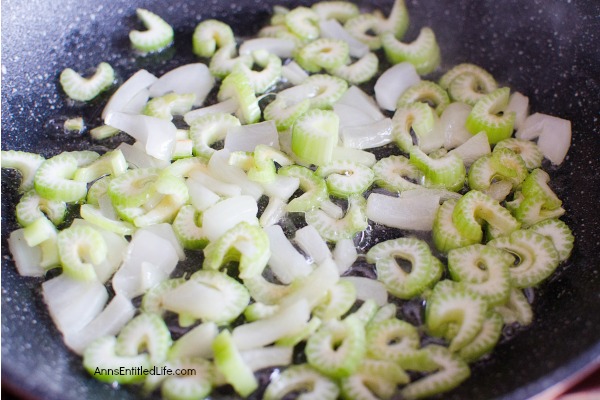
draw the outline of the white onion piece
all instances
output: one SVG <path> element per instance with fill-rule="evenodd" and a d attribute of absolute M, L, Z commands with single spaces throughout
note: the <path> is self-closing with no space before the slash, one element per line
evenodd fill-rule
<path fill-rule="evenodd" d="M 323 201 L 322 201 L 319 207 L 326 214 L 332 218 L 336 219 L 340 219 L 343 218 L 344 212 L 344 210 L 340 206 L 328 199 Z"/>
<path fill-rule="evenodd" d="M 142 89 L 119 111 L 124 113 L 131 114 L 142 114 L 145 106 L 148 101 L 150 97 L 150 91 L 147 89 Z"/>
<path fill-rule="evenodd" d="M 276 197 L 285 201 L 286 201 L 298 190 L 300 182 L 299 178 L 295 177 L 291 177 L 279 175 L 276 175 L 274 181 L 262 183 L 264 190 L 265 195 L 272 197 Z"/>
<path fill-rule="evenodd" d="M 300 299 L 300 300 L 286 307 L 279 310 L 272 316 L 252 322 L 237 326 L 232 332 L 232 338 L 238 349 L 242 350 L 258 348 L 271 344 L 281 338 L 295 333 L 303 329 L 310 317 L 310 309 L 307 300 Z"/>
<path fill-rule="evenodd" d="M 43 297 L 53 321 L 59 330 L 66 336 L 81 330 L 97 316 L 102 310 L 108 299 L 108 292 L 104 285 L 98 281 L 81 281 L 68 277 L 65 273 L 43 283 L 42 288 Z"/>
<path fill-rule="evenodd" d="M 192 93 L 196 95 L 194 106 L 200 106 L 205 101 L 206 97 L 214 87 L 215 81 L 207 66 L 202 63 L 194 63 L 178 67 L 164 74 L 155 82 L 151 85 L 149 89 L 151 97 L 158 97 L 166 94 L 172 92 L 180 94 L 185 94 Z"/>
<path fill-rule="evenodd" d="M 266 368 L 292 364 L 293 350 L 293 346 L 270 346 L 261 348 L 249 349 L 240 351 L 240 355 L 245 364 L 253 371 L 257 371 Z"/>
<path fill-rule="evenodd" d="M 143 145 L 147 154 L 160 160 L 171 161 L 176 139 L 177 129 L 173 123 L 162 119 L 144 115 L 133 115 L 117 112 L 106 115 L 105 123 L 125 132 L 134 138 Z"/>
<path fill-rule="evenodd" d="M 342 280 L 351 282 L 355 286 L 357 299 L 365 301 L 369 299 L 374 300 L 377 305 L 380 306 L 387 304 L 388 300 L 388 294 L 384 284 L 374 279 L 364 277 L 352 276 L 342 277 Z"/>
<path fill-rule="evenodd" d="M 311 309 L 319 304 L 327 294 L 328 290 L 332 288 L 339 280 L 339 274 L 337 265 L 331 258 L 327 258 L 314 269 L 311 274 L 304 278 L 301 282 L 292 292 L 281 299 L 280 302 L 281 307 L 286 307 L 295 303 L 303 299 L 307 301 Z"/>
<path fill-rule="evenodd" d="M 458 199 L 463 196 L 461 194 L 443 189 L 438 189 L 430 188 L 421 187 L 409 190 L 401 192 L 399 197 L 404 198 L 426 196 L 424 197 L 436 196 L 440 196 L 440 201 L 444 201 L 450 199 Z"/>
<path fill-rule="evenodd" d="M 366 149 L 379 147 L 392 142 L 392 122 L 390 118 L 387 118 L 382 120 L 376 121 L 369 124 L 358 126 L 348 126 L 341 129 L 340 136 L 344 146 L 359 149 Z"/>
<path fill-rule="evenodd" d="M 282 67 L 282 76 L 289 82 L 293 85 L 299 85 L 303 83 L 309 76 L 307 72 L 294 61 L 292 61 Z"/>
<path fill-rule="evenodd" d="M 373 98 L 356 86 L 350 86 L 348 89 L 336 103 L 351 106 L 359 109 L 370 116 L 374 120 L 380 120 L 385 118 L 385 116 L 381 111 Z"/>
<path fill-rule="evenodd" d="M 467 166 L 471 165 L 474 161 L 483 156 L 490 153 L 491 149 L 488 138 L 485 132 L 480 132 L 456 148 L 448 152 L 447 156 L 454 154 L 460 157 Z"/>
<path fill-rule="evenodd" d="M 500 180 L 491 184 L 489 189 L 486 190 L 486 194 L 497 201 L 501 202 L 506 199 L 507 196 L 511 193 L 512 189 L 512 183 L 508 181 L 504 180 Z"/>
<path fill-rule="evenodd" d="M 439 125 L 436 125 L 436 129 L 441 129 L 445 134 L 445 140 L 444 147 L 449 150 L 455 148 L 468 140 L 473 136 L 466 128 L 466 120 L 472 109 L 472 107 L 466 104 L 458 102 L 455 102 L 448 105 L 442 114 L 439 121 Z"/>
<path fill-rule="evenodd" d="M 105 217 L 115 221 L 119 219 L 115 209 L 109 195 L 105 194 L 98 198 L 98 204 L 101 214 Z"/>
<path fill-rule="evenodd" d="M 225 199 L 219 202 L 207 209 L 202 216 L 202 226 L 207 238 L 211 241 L 215 240 L 222 236 L 225 232 L 241 222 L 247 222 L 254 225 L 258 225 L 258 221 L 257 217 L 258 207 L 256 201 L 251 196 L 245 195 Z"/>
<path fill-rule="evenodd" d="M 229 164 L 230 153 L 226 148 L 213 153 L 209 161 L 208 166 L 211 175 L 220 180 L 240 186 L 243 194 L 251 195 L 256 201 L 263 195 L 263 190 L 261 185 L 249 179 L 244 171 L 240 168 Z"/>
<path fill-rule="evenodd" d="M 23 235 L 24 229 L 19 229 L 12 232 L 11 233 L 8 239 L 8 246 L 16 267 L 20 275 L 24 276 L 39 277 L 44 276 L 46 271 L 40 265 L 42 258 L 42 253 L 39 246 L 29 247 Z"/>
<path fill-rule="evenodd" d="M 108 304 L 101 313 L 81 330 L 64 336 L 65 344 L 76 353 L 82 355 L 86 347 L 97 338 L 108 335 L 114 335 L 118 334 L 125 324 L 133 318 L 136 310 L 131 301 L 123 296 L 117 294 Z"/>
<path fill-rule="evenodd" d="M 403 62 L 393 66 L 384 72 L 377 80 L 374 87 L 376 100 L 379 106 L 384 109 L 390 111 L 394 111 L 399 97 L 408 88 L 420 82 L 421 79 L 412 64 L 407 62 Z"/>
<path fill-rule="evenodd" d="M 350 106 L 346 104 L 341 104 L 337 103 L 333 105 L 333 110 L 339 119 L 339 125 L 340 129 L 353 126 L 370 124 L 376 120 L 370 115 L 366 112 L 354 106 Z"/>
<path fill-rule="evenodd" d="M 333 259 L 336 264 L 338 268 L 340 275 L 347 271 L 358 258 L 358 254 L 356 248 L 352 239 L 340 239 L 336 244 L 333 253 Z"/>
<path fill-rule="evenodd" d="M 540 135 L 544 129 L 545 124 L 548 119 L 557 118 L 555 117 L 541 113 L 535 113 L 528 116 L 523 123 L 520 129 L 516 131 L 515 137 L 520 139 L 527 140 L 531 140 L 535 139 L 540 136 Z"/>
<path fill-rule="evenodd" d="M 129 299 L 139 296 L 145 292 L 143 285 L 142 274 L 144 272 L 149 273 L 148 268 L 143 268 L 143 263 L 148 262 L 161 267 L 161 269 L 167 276 L 172 272 L 179 261 L 179 257 L 173 245 L 167 240 L 152 232 L 144 228 L 136 231 L 133 236 L 128 246 L 127 254 L 120 268 L 115 274 L 112 280 L 112 286 L 116 293 L 124 296 Z M 149 277 L 147 276 L 143 278 L 148 281 Z"/>
<path fill-rule="evenodd" d="M 279 150 L 278 132 L 274 121 L 266 121 L 259 123 L 239 126 L 228 128 L 224 143 L 224 148 L 231 152 L 240 151 L 253 152 L 256 146 L 260 144 L 267 145 L 276 149 Z"/>
<path fill-rule="evenodd" d="M 259 222 L 260 226 L 264 228 L 277 224 L 286 213 L 285 208 L 287 202 L 277 197 L 269 197 L 268 203 L 260 217 Z"/>
<path fill-rule="evenodd" d="M 145 292 L 157 285 L 168 278 L 169 274 L 164 271 L 161 266 L 159 266 L 147 261 L 141 263 L 140 271 L 140 275 L 139 286 L 141 291 Z"/>
<path fill-rule="evenodd" d="M 426 196 L 417 196 L 405 198 L 401 198 L 375 193 L 371 193 L 367 199 L 367 217 L 374 222 L 390 227 L 409 230 L 428 231 L 432 229 L 434 217 L 439 207 L 440 196 L 436 195 Z"/>
<path fill-rule="evenodd" d="M 376 158 L 374 154 L 363 150 L 346 147 L 337 146 L 333 148 L 332 161 L 345 160 L 357 162 L 367 166 L 372 167 L 376 162 Z"/>
<path fill-rule="evenodd" d="M 161 223 L 148 226 L 144 228 L 145 230 L 155 234 L 168 241 L 172 245 L 178 256 L 180 261 L 184 261 L 186 258 L 185 252 L 176 235 L 171 224 L 167 223 Z"/>
<path fill-rule="evenodd" d="M 280 225 L 273 225 L 264 229 L 269 239 L 271 254 L 268 264 L 272 271 L 281 283 L 288 284 L 298 277 L 306 276 L 313 270 L 310 264 L 305 258 L 292 244 L 287 238 Z"/>
<path fill-rule="evenodd" d="M 543 130 L 538 139 L 537 144 L 540 150 L 548 160 L 549 160 L 555 165 L 559 165 L 563 162 L 570 147 L 572 134 L 571 129 L 571 122 L 568 120 L 553 117 L 545 121 Z"/>
<path fill-rule="evenodd" d="M 441 122 L 435 113 L 433 113 L 435 121 L 433 129 L 427 132 L 419 132 L 421 135 L 417 134 L 417 138 L 418 146 L 422 151 L 426 153 L 430 153 L 434 151 L 443 147 L 445 143 L 445 132 L 440 128 Z"/>
<path fill-rule="evenodd" d="M 319 264 L 324 262 L 328 259 L 332 257 L 331 252 L 326 243 L 315 228 L 311 224 L 297 230 L 295 234 L 294 240 L 298 245 L 315 263 Z"/>
<path fill-rule="evenodd" d="M 130 167 L 137 168 L 150 168 L 154 167 L 163 168 L 167 167 L 171 162 L 164 160 L 160 160 L 147 154 L 144 150 L 139 143 L 132 145 L 126 143 L 122 143 L 116 148 L 122 152 Z"/>
<path fill-rule="evenodd" d="M 218 196 L 233 197 L 241 195 L 242 191 L 240 187 L 234 184 L 221 181 L 205 171 L 199 170 L 195 170 L 190 173 L 188 180 L 188 187 L 192 187 L 196 185 L 204 186 L 204 187 Z M 201 207 L 197 209 L 207 209 L 199 203 L 212 203 L 209 205 L 216 203 L 214 196 L 210 195 L 210 198 L 204 199 L 195 199 Z M 219 201 L 219 198 L 215 199 Z"/>
<path fill-rule="evenodd" d="M 218 289 L 213 286 L 191 279 L 173 289 L 166 292 L 162 298 L 163 305 L 165 309 L 179 314 L 185 314 L 195 318 L 211 321 L 219 320 L 229 303 L 227 294 Z"/>
<path fill-rule="evenodd" d="M 207 359 L 213 357 L 212 343 L 214 339 L 218 334 L 218 326 L 213 322 L 205 322 L 190 330 L 174 342 L 169 353 L 169 357 L 199 357 Z"/>
<path fill-rule="evenodd" d="M 353 36 L 335 19 L 328 19 L 326 20 L 321 20 L 319 24 L 321 35 L 321 37 L 342 40 L 348 44 L 350 56 L 357 58 L 361 58 L 370 51 L 368 46 L 358 40 Z"/>
<path fill-rule="evenodd" d="M 122 84 L 110 98 L 102 112 L 102 118 L 105 119 L 111 112 L 121 112 L 134 97 L 141 91 L 150 87 L 158 78 L 144 69 L 138 71 Z"/>
<path fill-rule="evenodd" d="M 509 101 L 504 113 L 515 112 L 515 117 L 514 128 L 518 130 L 523 124 L 529 113 L 529 98 L 525 96 L 519 92 L 513 92 L 510 96 Z"/>
<path fill-rule="evenodd" d="M 239 55 L 247 55 L 257 50 L 267 50 L 269 53 L 274 54 L 281 58 L 291 58 L 295 47 L 295 43 L 293 40 L 280 38 L 268 38 L 259 38 L 247 40 L 242 43 L 239 48 Z"/>
<path fill-rule="evenodd" d="M 184 114 L 184 120 L 188 125 L 192 125 L 196 119 L 208 114 L 219 113 L 228 113 L 233 114 L 238 108 L 237 101 L 233 97 L 222 102 L 214 104 L 210 106 L 205 107 L 196 109 L 188 112 Z"/>
<path fill-rule="evenodd" d="M 191 178 L 186 180 L 186 186 L 187 186 L 190 199 L 190 202 L 194 207 L 197 211 L 203 212 L 211 206 L 215 204 L 220 200 L 220 196 L 216 193 L 208 188 L 203 184 L 197 180 Z M 241 189 L 238 188 L 240 193 L 241 195 Z"/>

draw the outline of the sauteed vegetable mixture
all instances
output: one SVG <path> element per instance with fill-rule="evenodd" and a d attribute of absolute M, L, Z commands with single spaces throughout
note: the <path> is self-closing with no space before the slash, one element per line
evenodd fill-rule
<path fill-rule="evenodd" d="M 159 390 L 165 399 L 201 399 L 218 392 L 256 398 L 387 399 L 399 393 L 406 399 L 423 398 L 452 389 L 470 376 L 469 364 L 490 355 L 506 327 L 527 326 L 534 318 L 526 293 L 548 278 L 571 253 L 574 235 L 560 218 L 565 211 L 543 166 L 562 164 L 571 142 L 571 122 L 541 113 L 529 114 L 528 97 L 499 84 L 487 70 L 466 62 L 439 72 L 440 52 L 433 29 L 424 26 L 412 42 L 405 38 L 410 16 L 403 0 L 396 0 L 391 10 L 361 10 L 351 2 L 323 1 L 308 7 L 275 7 L 269 22 L 252 38 L 238 39 L 232 27 L 219 20 L 202 20 L 194 31 L 192 45 L 199 62 L 180 66 L 158 77 L 141 69 L 115 89 L 115 72 L 109 63 L 99 63 L 93 76 L 82 76 L 75 65 L 60 73 L 60 84 L 68 98 L 85 103 L 107 90 L 113 92 L 102 113 L 103 124 L 88 131 L 99 142 L 122 131 L 135 139 L 103 154 L 91 151 L 64 152 L 49 158 L 17 150 L 2 151 L 2 168 L 17 169 L 22 177 L 16 215 L 21 228 L 12 233 L 8 242 L 19 273 L 40 278 L 47 309 L 69 348 L 82 356 L 84 368 L 95 378 L 108 383 L 138 385 L 146 395 Z M 147 9 L 136 10 L 146 30 L 129 32 L 133 52 L 158 53 L 173 44 L 174 32 L 169 23 Z M 82 130 L 86 122 L 74 114 L 64 125 L 67 130 Z M 193 271 L 176 268 L 187 257 L 199 257 Z M 378 231 L 394 232 L 394 239 L 376 240 Z"/>

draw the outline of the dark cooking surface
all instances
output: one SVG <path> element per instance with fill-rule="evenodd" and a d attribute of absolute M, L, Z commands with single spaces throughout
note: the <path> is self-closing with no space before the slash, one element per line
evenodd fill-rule
<path fill-rule="evenodd" d="M 536 294 L 534 305 L 535 323 L 512 339 L 498 346 L 492 359 L 473 366 L 471 378 L 457 390 L 445 397 L 453 399 L 526 398 L 565 378 L 600 355 L 600 220 L 597 209 L 600 190 L 600 46 L 600 4 L 596 1 L 462 1 L 407 1 L 411 19 L 410 39 L 425 24 L 433 27 L 440 43 L 444 69 L 460 62 L 473 62 L 486 68 L 500 81 L 530 97 L 532 110 L 556 115 L 573 121 L 573 144 L 564 166 L 553 172 L 553 181 L 567 211 L 564 219 L 574 230 L 576 245 L 572 258 Z M 94 68 L 101 60 L 111 63 L 122 80 L 141 67 L 158 75 L 178 65 L 191 61 L 191 32 L 200 20 L 215 17 L 230 23 L 237 34 L 252 34 L 265 22 L 273 4 L 292 5 L 291 1 L 191 1 L 183 2 L 62 0 L 58 3 L 49 1 L 2 0 L 2 148 L 40 152 L 48 157 L 60 151 L 86 147 L 102 149 L 84 137 L 64 137 L 61 126 L 65 118 L 81 111 L 90 127 L 98 124 L 98 115 L 106 96 L 76 112 L 69 108 L 57 85 L 59 72 L 65 67 Z M 128 388 L 116 391 L 88 376 L 81 367 L 81 360 L 67 351 L 47 314 L 39 293 L 40 280 L 18 277 L 8 254 L 5 238 L 16 226 L 13 210 L 17 200 L 12 174 L 2 171 L 2 384 L 19 386 L 28 397 L 52 399 L 129 399 L 135 397 L 135 390 Z M 135 6 L 147 8 L 158 13 L 176 28 L 175 48 L 160 56 L 137 57 L 128 49 L 128 31 L 139 26 L 134 15 Z M 392 1 L 374 2 L 384 10 L 389 10 Z"/>

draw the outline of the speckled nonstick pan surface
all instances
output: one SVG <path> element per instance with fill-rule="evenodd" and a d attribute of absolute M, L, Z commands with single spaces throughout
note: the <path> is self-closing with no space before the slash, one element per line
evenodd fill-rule
<path fill-rule="evenodd" d="M 553 277 L 536 290 L 533 304 L 535 323 L 498 346 L 492 359 L 473 365 L 471 378 L 458 389 L 443 397 L 450 399 L 524 399 L 536 394 L 571 375 L 600 356 L 600 218 L 598 210 L 600 189 L 600 4 L 596 1 L 525 1 L 407 0 L 411 18 L 409 38 L 425 25 L 433 27 L 440 43 L 444 70 L 460 62 L 473 62 L 489 70 L 499 81 L 529 96 L 532 112 L 540 111 L 573 121 L 573 143 L 564 166 L 551 170 L 554 187 L 568 212 L 563 219 L 574 229 L 576 244 L 573 256 Z M 81 137 L 65 136 L 61 128 L 65 118 L 80 112 L 92 127 L 99 123 L 99 114 L 108 94 L 86 106 L 77 108 L 69 107 L 57 84 L 60 71 L 68 65 L 90 70 L 102 60 L 111 63 L 122 81 L 141 67 L 158 75 L 174 67 L 194 60 L 191 54 L 191 32 L 200 19 L 219 18 L 230 24 L 238 35 L 253 34 L 266 20 L 273 4 L 299 5 L 290 1 L 124 1 L 63 0 L 59 2 L 40 0 L 2 0 L 2 148 L 39 152 L 48 157 L 61 151 L 86 148 L 100 150 L 111 143 L 93 143 L 85 134 Z M 15 226 L 14 207 L 17 201 L 15 175 L 2 171 L 2 314 L 2 384 L 28 399 L 134 399 L 140 394 L 131 388 L 116 390 L 95 380 L 83 371 L 80 360 L 65 348 L 48 315 L 40 295 L 40 279 L 18 277 L 8 252 L 6 239 Z M 136 57 L 129 49 L 127 32 L 139 26 L 134 14 L 136 6 L 156 11 L 176 28 L 175 47 L 158 56 Z M 389 11 L 392 1 L 373 1 L 373 5 Z"/>

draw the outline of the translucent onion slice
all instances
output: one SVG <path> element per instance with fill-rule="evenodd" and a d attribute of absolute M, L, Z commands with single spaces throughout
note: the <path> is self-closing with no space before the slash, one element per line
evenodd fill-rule
<path fill-rule="evenodd" d="M 393 66 L 384 72 L 377 80 L 374 87 L 375 95 L 378 105 L 382 108 L 389 111 L 395 111 L 398 99 L 403 92 L 410 87 L 420 82 L 421 78 L 411 63 L 403 62 Z"/>
<path fill-rule="evenodd" d="M 390 117 L 364 125 L 356 126 L 347 126 L 341 129 L 340 136 L 344 145 L 344 146 L 359 149 L 366 149 L 379 147 L 392 142 L 393 138 L 392 133 L 392 121 Z"/>
<path fill-rule="evenodd" d="M 432 230 L 435 215 L 439 207 L 440 195 L 430 195 L 407 197 L 401 198 L 375 193 L 371 193 L 367 200 L 367 217 L 371 220 L 382 225 L 402 229 L 424 231 L 428 231 Z"/>
<path fill-rule="evenodd" d="M 237 126 L 228 129 L 225 139 L 224 148 L 231 152 L 240 151 L 253 152 L 256 146 L 260 144 L 269 146 L 279 150 L 279 141 L 278 132 L 274 121 L 266 121 L 260 123 Z"/>
<path fill-rule="evenodd" d="M 289 284 L 295 279 L 299 277 L 306 276 L 312 271 L 312 267 L 308 261 L 293 245 L 287 238 L 280 225 L 273 225 L 264 229 L 269 239 L 271 254 L 268 265 L 279 281 L 285 284 Z"/>
<path fill-rule="evenodd" d="M 282 38 L 257 38 L 244 41 L 244 43 L 239 47 L 239 55 L 247 55 L 257 50 L 267 50 L 269 53 L 274 54 L 283 59 L 292 57 L 296 44 L 293 40 Z"/>
<path fill-rule="evenodd" d="M 344 29 L 344 28 L 336 19 L 329 19 L 325 20 L 321 20 L 319 24 L 321 32 L 321 37 L 342 40 L 349 44 L 349 54 L 353 57 L 358 58 L 362 57 L 370 51 L 369 47 L 365 44 L 361 42 Z"/>
<path fill-rule="evenodd" d="M 158 78 L 147 71 L 142 69 L 137 72 L 124 82 L 110 98 L 102 112 L 102 118 L 105 119 L 111 112 L 121 112 L 134 97 L 141 91 L 151 86 Z"/>
<path fill-rule="evenodd" d="M 214 79 L 207 66 L 202 63 L 194 63 L 178 67 L 164 74 L 149 87 L 149 93 L 151 97 L 159 97 L 171 92 L 181 94 L 194 93 L 196 97 L 194 102 L 194 106 L 199 106 L 204 103 L 205 98 L 215 85 Z"/>

